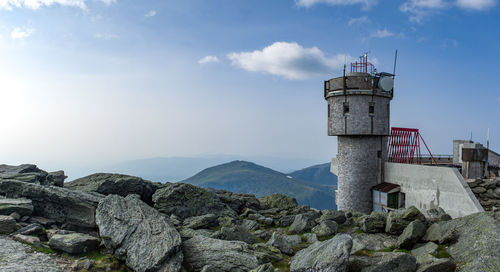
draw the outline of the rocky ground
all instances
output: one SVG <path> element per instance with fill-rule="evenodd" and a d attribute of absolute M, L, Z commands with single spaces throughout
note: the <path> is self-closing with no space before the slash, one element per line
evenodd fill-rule
<path fill-rule="evenodd" d="M 486 211 L 493 211 L 500 210 L 500 181 L 499 177 L 494 179 L 471 179 L 467 180 L 467 183 L 476 197 L 479 201 Z"/>
<path fill-rule="evenodd" d="M 305 206 L 298 206 L 295 199 L 276 194 L 258 199 L 254 196 L 200 188 L 189 184 L 157 184 L 135 177 L 111 174 L 97 174 L 65 184 L 63 172 L 46 173 L 33 165 L 12 166 L 0 165 L 0 271 L 258 271 L 262 272 L 281 271 L 480 271 L 500 271 L 500 211 L 479 213 L 453 220 L 441 209 L 431 210 L 424 214 L 414 207 L 383 213 L 361 214 L 348 211 L 315 210 Z"/>

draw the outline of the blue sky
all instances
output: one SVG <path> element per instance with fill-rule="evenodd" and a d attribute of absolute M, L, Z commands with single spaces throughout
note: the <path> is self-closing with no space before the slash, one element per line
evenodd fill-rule
<path fill-rule="evenodd" d="M 304 158 L 310 161 L 325 162 L 336 154 L 336 138 L 326 135 L 326 103 L 322 96 L 323 80 L 340 75 L 342 65 L 367 51 L 379 70 L 392 72 L 394 50 L 399 50 L 395 95 L 392 105 L 392 126 L 419 128 L 433 153 L 451 153 L 452 139 L 473 137 L 476 141 L 485 142 L 487 128 L 491 128 L 491 147 L 500 152 L 500 89 L 497 82 L 500 59 L 500 6 L 497 0 L 411 0 L 407 1 L 361 0 L 303 0 L 249 1 L 235 0 L 151 1 L 99 0 L 0 0 L 0 122 L 2 126 L 0 137 L 0 162 L 14 164 L 33 162 L 50 170 L 71 168 L 76 165 L 96 165 L 138 158 L 224 154 Z"/>

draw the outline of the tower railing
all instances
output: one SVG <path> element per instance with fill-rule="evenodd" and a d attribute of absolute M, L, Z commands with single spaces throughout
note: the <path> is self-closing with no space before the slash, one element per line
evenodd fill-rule
<path fill-rule="evenodd" d="M 437 163 L 425 142 L 418 129 L 410 128 L 406 128 L 392 127 L 389 142 L 389 146 L 388 150 L 389 154 L 389 162 L 401 163 L 414 164 L 422 164 L 422 155 L 420 151 L 420 141 L 421 139 L 428 152 L 430 156 L 431 160 L 434 165 L 437 165 Z"/>

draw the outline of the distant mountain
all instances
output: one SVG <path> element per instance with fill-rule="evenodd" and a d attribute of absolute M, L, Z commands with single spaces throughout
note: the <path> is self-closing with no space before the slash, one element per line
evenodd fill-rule
<path fill-rule="evenodd" d="M 276 193 L 281 193 L 296 198 L 300 205 L 307 205 L 319 209 L 336 209 L 334 198 L 334 192 L 335 186 L 331 186 L 303 181 L 277 171 L 246 161 L 235 161 L 208 168 L 181 182 L 183 182 L 207 188 L 211 188 L 244 193 L 253 194 L 259 197 Z"/>
<path fill-rule="evenodd" d="M 295 171 L 287 175 L 300 180 L 313 182 L 321 184 L 337 186 L 337 176 L 330 172 L 330 163 L 326 163 L 324 164 L 320 164 L 305 168 L 301 170 Z"/>
<path fill-rule="evenodd" d="M 292 171 L 317 162 L 316 160 L 288 157 L 252 156 L 224 155 L 209 155 L 197 157 L 162 157 L 132 160 L 101 166 L 86 172 L 78 170 L 78 174 L 72 174 L 72 171 L 68 171 L 69 180 L 88 175 L 96 172 L 119 173 L 141 177 L 148 180 L 162 182 L 168 181 L 173 182 L 179 181 L 190 177 L 208 167 L 236 160 L 242 160 L 249 161 L 268 166 L 279 171 L 286 172 Z"/>

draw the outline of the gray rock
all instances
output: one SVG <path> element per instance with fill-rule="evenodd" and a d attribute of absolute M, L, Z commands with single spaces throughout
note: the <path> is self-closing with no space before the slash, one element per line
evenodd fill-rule
<path fill-rule="evenodd" d="M 214 231 L 205 229 L 198 229 L 196 230 L 188 228 L 182 228 L 178 230 L 180 235 L 183 240 L 186 240 L 194 237 L 195 236 L 199 235 L 207 237 L 211 237 L 214 235 Z M 218 236 L 220 233 L 220 232 L 216 235 Z"/>
<path fill-rule="evenodd" d="M 403 232 L 398 238 L 396 245 L 398 248 L 409 249 L 410 249 L 425 235 L 426 231 L 426 226 L 419 220 L 414 220 L 405 228 Z"/>
<path fill-rule="evenodd" d="M 246 229 L 248 231 L 258 230 L 260 227 L 257 221 L 244 219 L 242 225 L 242 227 Z"/>
<path fill-rule="evenodd" d="M 441 228 L 447 230 L 453 230 L 458 234 L 458 238 L 456 242 L 448 247 L 448 251 L 456 261 L 465 263 L 465 265 L 460 267 L 459 271 L 478 272 L 489 272 L 497 271 L 500 266 L 500 235 L 500 211 L 494 212 L 486 212 L 478 213 L 455 219 L 443 223 Z"/>
<path fill-rule="evenodd" d="M 417 270 L 416 258 L 410 255 L 404 253 L 392 252 L 384 253 L 386 252 L 377 252 L 370 256 L 357 256 L 351 255 L 349 266 L 349 271 L 352 272 L 413 272 Z"/>
<path fill-rule="evenodd" d="M 268 232 L 264 230 L 256 230 L 258 231 L 254 231 L 253 234 L 254 236 L 259 238 L 265 241 L 269 240 L 271 236 L 272 235 Z"/>
<path fill-rule="evenodd" d="M 136 271 L 180 271 L 183 256 L 181 250 L 181 237 L 171 222 L 170 219 L 137 198 L 130 196 L 124 198 L 116 195 L 109 195 L 100 202 L 96 211 L 96 221 L 99 228 L 99 232 L 105 246 L 114 252 L 114 254 L 118 259 L 125 260 L 127 265 Z"/>
<path fill-rule="evenodd" d="M 447 244 L 454 243 L 458 239 L 459 233 L 455 230 L 455 226 L 441 222 L 439 223 L 435 223 L 430 226 L 423 237 L 422 236 L 422 241 L 429 242 L 429 241 L 436 242 L 440 244 Z"/>
<path fill-rule="evenodd" d="M 218 224 L 217 216 L 214 214 L 207 214 L 205 215 L 197 216 L 186 218 L 183 223 L 183 226 L 187 228 L 196 229 L 206 229 L 217 226 Z"/>
<path fill-rule="evenodd" d="M 289 228 L 289 232 L 292 233 L 299 233 L 308 232 L 312 230 L 312 228 L 316 226 L 316 220 L 319 216 L 317 213 L 313 212 L 307 212 L 309 213 L 300 214 L 296 215 L 296 216 L 293 223 L 292 224 Z"/>
<path fill-rule="evenodd" d="M 456 264 L 451 259 L 447 258 L 436 258 L 431 255 L 425 255 L 425 256 L 417 258 L 418 267 L 417 272 L 454 272 L 456 269 Z"/>
<path fill-rule="evenodd" d="M 450 215 L 448 215 L 441 207 L 437 207 L 439 208 L 431 209 L 426 211 L 429 217 L 428 218 L 428 222 L 430 223 L 434 223 L 443 221 L 447 221 L 452 219 Z"/>
<path fill-rule="evenodd" d="M 282 255 L 280 250 L 272 246 L 264 244 L 265 243 L 256 243 L 249 246 L 258 253 L 260 253 L 256 255 L 261 263 L 274 262 L 278 262 L 282 260 L 283 259 L 283 255 Z"/>
<path fill-rule="evenodd" d="M 183 243 L 184 261 L 184 266 L 190 271 L 200 271 L 205 265 L 209 265 L 217 271 L 236 271 L 234 272 L 247 271 L 257 268 L 259 263 L 254 251 L 245 243 L 240 241 L 228 241 L 209 238 L 201 236 L 196 236 Z"/>
<path fill-rule="evenodd" d="M 232 209 L 239 214 L 245 213 L 246 209 L 256 210 L 260 210 L 261 208 L 259 200 L 253 195 L 249 194 L 236 193 L 223 190 L 218 190 L 209 188 L 207 190 L 216 194 L 223 203 L 228 205 Z"/>
<path fill-rule="evenodd" d="M 250 270 L 250 272 L 274 272 L 274 268 L 272 264 L 271 263 L 267 263 L 262 265 L 254 269 Z"/>
<path fill-rule="evenodd" d="M 262 197 L 258 199 L 260 203 L 262 208 L 265 209 L 277 208 L 282 210 L 286 210 L 296 208 L 298 205 L 296 199 L 285 195 L 279 194 L 273 194 L 271 195 Z"/>
<path fill-rule="evenodd" d="M 0 198 L 0 215 L 10 215 L 10 214 L 15 212 L 22 216 L 32 215 L 34 208 L 31 200 L 27 199 L 18 199 Z"/>
<path fill-rule="evenodd" d="M 64 185 L 64 181 L 67 177 L 64 172 L 65 171 L 59 170 L 61 171 L 49 172 L 46 178 L 47 183 L 54 186 L 63 187 Z"/>
<path fill-rule="evenodd" d="M 88 259 L 84 259 L 86 260 L 82 260 L 79 264 L 79 268 L 80 267 L 85 270 L 87 270 L 91 269 L 94 264 L 94 262 Z"/>
<path fill-rule="evenodd" d="M 30 224 L 16 231 L 17 234 L 26 235 L 31 235 L 40 233 L 43 229 L 43 228 L 40 224 L 36 223 L 32 223 L 34 224 Z"/>
<path fill-rule="evenodd" d="M 138 177 L 119 174 L 100 173 L 96 173 L 64 184 L 64 187 L 73 190 L 77 190 L 85 192 L 95 192 L 104 195 L 108 195 L 113 194 L 122 196 L 126 196 L 132 194 L 138 194 L 142 200 L 148 204 L 152 204 L 152 196 L 158 188 L 158 185 L 150 181 Z"/>
<path fill-rule="evenodd" d="M 0 271 L 5 272 L 62 272 L 63 270 L 50 256 L 42 253 L 35 252 L 28 246 L 15 241 L 0 237 Z"/>
<path fill-rule="evenodd" d="M 25 164 L 17 166 L 13 166 L 2 164 L 0 167 L 0 179 L 12 179 L 17 180 L 23 182 L 41 184 L 47 184 L 46 179 L 48 173 L 40 169 L 35 165 L 29 164 Z"/>
<path fill-rule="evenodd" d="M 366 233 L 377 233 L 384 232 L 386 224 L 387 219 L 387 215 L 386 213 L 378 212 L 373 212 L 369 215 L 363 216 L 359 219 L 358 223 L 361 229 Z"/>
<path fill-rule="evenodd" d="M 425 217 L 415 206 L 411 206 L 408 208 L 391 211 L 387 217 L 386 226 L 386 232 L 391 234 L 400 235 L 409 223 L 417 219 L 425 223 Z"/>
<path fill-rule="evenodd" d="M 220 231 L 220 233 L 216 238 L 224 240 L 237 241 L 241 241 L 245 242 L 249 244 L 257 243 L 257 239 L 247 230 L 242 226 L 238 225 L 237 226 L 231 227 L 222 227 Z"/>
<path fill-rule="evenodd" d="M 55 220 L 59 223 L 68 223 L 77 226 L 87 228 L 95 228 L 95 222 L 94 214 L 98 203 L 101 198 L 100 196 L 53 186 L 45 186 L 12 180 L 0 180 L 0 192 L 10 198 L 27 198 L 31 199 L 34 207 L 34 215 L 40 216 Z"/>
<path fill-rule="evenodd" d="M 16 220 L 13 218 L 9 216 L 0 215 L 0 234 L 9 234 L 15 231 L 16 225 Z"/>
<path fill-rule="evenodd" d="M 277 232 L 273 232 L 273 233 L 271 237 L 265 245 L 272 246 L 278 249 L 283 253 L 291 255 L 293 252 L 292 244 L 286 239 L 286 235 L 280 234 Z"/>
<path fill-rule="evenodd" d="M 272 218 L 266 217 L 261 217 L 257 219 L 258 222 L 267 226 L 271 226 L 274 225 L 274 220 Z"/>
<path fill-rule="evenodd" d="M 344 212 L 342 211 L 336 211 L 328 210 L 324 210 L 320 218 L 320 221 L 328 220 L 332 220 L 336 222 L 338 224 L 344 224 L 346 221 L 346 217 Z"/>
<path fill-rule="evenodd" d="M 331 220 L 322 220 L 324 221 L 320 221 L 320 223 L 311 230 L 320 237 L 329 236 L 337 233 L 338 229 L 338 225 L 335 221 Z"/>
<path fill-rule="evenodd" d="M 16 212 L 14 212 L 9 215 L 9 216 L 13 218 L 17 221 L 19 221 L 21 219 L 21 215 L 20 215 Z"/>
<path fill-rule="evenodd" d="M 43 246 L 39 238 L 38 237 L 25 235 L 19 234 L 17 234 L 12 237 L 12 238 L 17 241 L 23 243 L 33 245 L 37 247 L 42 248 Z"/>
<path fill-rule="evenodd" d="M 430 254 L 434 254 L 437 253 L 438 247 L 438 245 L 432 242 L 429 242 L 425 244 L 412 250 L 411 251 L 412 255 L 415 256 L 422 256 Z"/>
<path fill-rule="evenodd" d="M 304 236 L 306 240 L 306 242 L 311 244 L 319 241 L 316 234 L 312 233 L 306 233 L 302 236 Z"/>
<path fill-rule="evenodd" d="M 100 242 L 98 238 L 85 234 L 79 233 L 72 233 L 70 234 L 57 234 L 53 236 L 49 241 L 49 246 L 53 249 L 66 252 L 72 254 L 76 254 L 90 252 L 98 249 Z"/>
<path fill-rule="evenodd" d="M 302 238 L 298 235 L 285 235 L 284 237 L 287 242 L 293 247 L 302 243 Z"/>
<path fill-rule="evenodd" d="M 486 188 L 482 187 L 476 187 L 471 189 L 474 194 L 481 194 L 485 192 L 486 192 Z"/>
<path fill-rule="evenodd" d="M 322 242 L 318 242 L 298 252 L 292 257 L 290 271 L 295 272 L 319 271 L 330 272 L 337 272 L 348 271 L 350 253 L 352 246 L 352 240 L 350 236 L 346 234 L 339 234 L 333 238 Z"/>
<path fill-rule="evenodd" d="M 422 241 L 429 242 L 438 242 L 441 238 L 441 224 L 439 223 L 434 223 L 427 229 L 426 233 L 422 239 Z"/>
<path fill-rule="evenodd" d="M 393 236 L 382 233 L 372 234 L 365 233 L 361 233 L 353 237 L 353 242 L 352 253 L 365 249 L 365 250 L 376 251 L 384 249 L 392 246 L 396 244 L 397 240 L 398 239 Z"/>
<path fill-rule="evenodd" d="M 54 225 L 58 222 L 55 220 L 46 218 L 37 216 L 33 216 L 29 218 L 27 222 L 31 224 L 39 224 L 43 226 L 48 227 L 52 225 Z"/>
<path fill-rule="evenodd" d="M 161 212 L 169 215 L 174 214 L 183 219 L 194 216 L 197 216 L 212 213 L 220 217 L 239 218 L 235 211 L 225 204 L 221 202 L 217 195 L 202 188 L 190 184 L 176 183 L 167 187 L 157 190 L 153 196 L 154 207 Z"/>
<path fill-rule="evenodd" d="M 291 225 L 295 219 L 295 215 L 285 215 L 287 216 L 283 216 L 278 219 L 278 225 L 281 227 L 287 227 Z"/>

